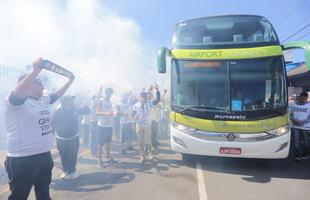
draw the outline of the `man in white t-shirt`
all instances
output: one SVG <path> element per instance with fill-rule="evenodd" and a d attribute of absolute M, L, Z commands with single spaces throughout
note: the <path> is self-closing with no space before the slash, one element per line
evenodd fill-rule
<path fill-rule="evenodd" d="M 98 124 L 98 140 L 99 138 L 98 144 L 99 142 L 98 149 L 98 164 L 101 168 L 109 164 L 117 163 L 117 161 L 112 158 L 111 159 L 110 150 L 110 145 L 112 140 L 113 128 L 113 120 L 114 112 L 112 106 L 111 100 L 110 100 L 113 93 L 113 89 L 109 87 L 105 89 L 105 96 L 102 98 L 100 98 L 102 94 L 102 87 L 100 87 L 100 92 L 99 90 L 98 98 L 97 107 L 96 113 L 99 117 Z M 106 157 L 107 159 L 105 163 L 103 163 L 102 158 L 103 150 L 103 146 L 105 146 Z"/>
<path fill-rule="evenodd" d="M 72 83 L 74 79 L 74 76 L 58 91 L 48 96 L 42 96 L 44 88 L 40 80 L 36 78 L 41 71 L 40 65 L 42 64 L 42 59 L 39 59 L 33 63 L 33 70 L 29 73 L 21 76 L 15 89 L 6 100 L 5 111 L 6 130 L 8 145 L 8 150 L 5 165 L 6 170 L 8 174 L 11 193 L 7 199 L 12 200 L 27 199 L 33 185 L 35 188 L 35 194 L 37 199 L 50 199 L 49 191 L 49 187 L 51 180 L 51 174 L 53 166 L 53 162 L 50 151 L 54 144 L 54 133 L 51 127 L 51 114 L 47 105 L 54 103 L 58 98 L 62 96 Z"/>
<path fill-rule="evenodd" d="M 308 158 L 309 145 L 308 136 L 310 128 L 310 106 L 309 102 L 307 102 L 308 97 L 308 93 L 304 92 L 301 92 L 296 101 L 292 103 L 289 105 L 290 115 L 292 123 L 292 133 L 294 141 L 294 154 L 295 160 L 299 161 L 299 160 Z M 301 145 L 301 141 L 300 143 L 301 138 L 303 138 L 303 145 Z"/>

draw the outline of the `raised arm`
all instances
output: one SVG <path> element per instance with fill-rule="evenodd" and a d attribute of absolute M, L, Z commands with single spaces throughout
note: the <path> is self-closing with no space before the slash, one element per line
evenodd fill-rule
<path fill-rule="evenodd" d="M 166 88 L 163 92 L 163 93 L 161 97 L 162 100 L 166 98 L 167 91 Z"/>
<path fill-rule="evenodd" d="M 59 98 L 64 95 L 66 91 L 72 84 L 75 78 L 73 74 L 72 77 L 69 78 L 69 79 L 59 90 L 54 93 L 53 94 L 57 96 Z"/>
<path fill-rule="evenodd" d="M 152 102 L 152 103 L 154 106 L 158 104 L 160 101 L 160 95 L 159 88 L 157 84 L 156 83 L 154 87 L 156 91 L 156 97 Z"/>
<path fill-rule="evenodd" d="M 102 85 L 99 89 L 99 90 L 95 103 L 96 101 L 95 105 L 96 103 L 96 114 L 98 115 L 102 115 L 100 114 L 102 110 L 101 102 L 100 104 L 100 99 L 102 95 L 103 86 L 102 88 Z"/>
<path fill-rule="evenodd" d="M 105 116 L 110 115 L 114 115 L 114 113 L 112 112 L 103 112 L 102 105 L 100 101 L 100 99 L 102 95 L 103 87 L 101 86 L 99 90 L 99 91 L 96 102 L 96 114 L 99 115 L 103 115 Z"/>
<path fill-rule="evenodd" d="M 41 72 L 42 68 L 39 67 L 39 66 L 42 61 L 42 59 L 40 58 L 33 63 L 33 68 L 31 72 L 32 73 L 27 74 L 17 85 L 12 95 L 20 99 L 24 99 L 27 97 L 27 93 L 29 89 L 30 89 L 33 82 L 36 78 L 39 73 Z"/>

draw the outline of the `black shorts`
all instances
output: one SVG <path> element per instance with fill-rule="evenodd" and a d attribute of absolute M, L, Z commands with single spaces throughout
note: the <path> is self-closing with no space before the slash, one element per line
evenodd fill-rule
<path fill-rule="evenodd" d="M 98 126 L 98 132 L 99 140 L 99 144 L 102 145 L 109 143 L 111 143 L 112 139 L 112 133 L 113 131 L 112 127 L 104 127 Z"/>
<path fill-rule="evenodd" d="M 134 124 L 132 123 L 125 123 L 127 124 L 123 124 L 121 125 L 122 135 L 122 143 L 123 143 L 128 140 L 133 140 L 134 138 Z"/>

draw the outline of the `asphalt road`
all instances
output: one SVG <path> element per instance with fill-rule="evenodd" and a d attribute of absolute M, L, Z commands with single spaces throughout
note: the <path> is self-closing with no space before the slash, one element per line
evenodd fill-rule
<path fill-rule="evenodd" d="M 54 200 L 60 199 L 73 200 L 113 199 L 118 200 L 124 199 L 128 200 L 135 199 L 160 200 L 158 199 L 181 200 L 195 199 L 200 200 L 258 200 L 266 199 L 271 200 L 275 199 L 284 200 L 305 200 L 310 199 L 310 160 L 306 160 L 298 163 L 290 159 L 276 160 L 242 159 L 206 157 L 195 157 L 193 163 L 184 164 L 181 160 L 181 156 L 169 149 L 168 141 L 162 141 L 163 145 L 160 150 L 156 151 L 157 160 L 153 162 L 148 162 L 144 164 L 139 163 L 138 151 L 132 152 L 127 155 L 120 154 L 121 145 L 113 144 L 113 150 L 112 155 L 121 162 L 104 168 L 97 167 L 95 157 L 91 156 L 88 149 L 81 148 L 77 169 L 81 176 L 78 180 L 64 180 L 60 179 L 61 170 L 60 167 L 60 160 L 57 151 L 53 151 L 55 166 L 53 172 L 53 180 L 51 186 L 51 195 Z M 6 199 L 9 194 L 6 175 L 4 171 L 3 164 L 0 167 L 0 199 Z M 0 151 L 0 160 L 2 164 L 5 157 L 5 152 Z M 30 200 L 35 199 L 32 191 L 29 198 Z"/>

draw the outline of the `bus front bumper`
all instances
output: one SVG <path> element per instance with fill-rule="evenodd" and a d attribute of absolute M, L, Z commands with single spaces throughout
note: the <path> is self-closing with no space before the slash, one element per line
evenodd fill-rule
<path fill-rule="evenodd" d="M 203 137 L 199 138 L 189 134 L 176 129 L 171 125 L 171 146 L 174 151 L 187 154 L 204 155 L 210 156 L 229 157 L 257 158 L 272 159 L 276 159 L 285 158 L 289 155 L 290 139 L 290 132 L 283 135 L 267 139 L 254 141 L 229 141 L 225 138 L 218 141 L 213 139 L 214 140 L 209 140 Z"/>

